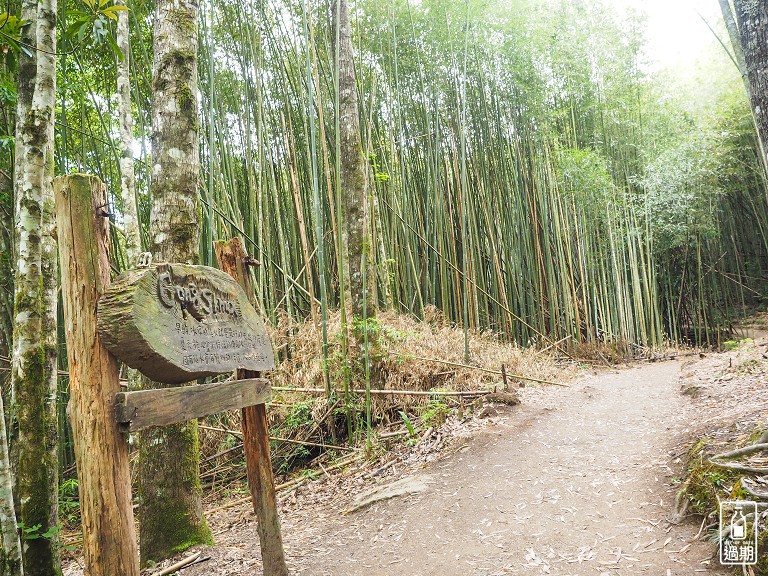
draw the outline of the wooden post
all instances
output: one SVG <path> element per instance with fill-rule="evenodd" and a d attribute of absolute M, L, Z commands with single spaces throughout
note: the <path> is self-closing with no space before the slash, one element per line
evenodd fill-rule
<path fill-rule="evenodd" d="M 504 387 L 504 390 L 507 391 L 509 387 L 508 384 L 506 369 L 504 364 L 502 364 L 501 367 L 502 378 Z"/>
<path fill-rule="evenodd" d="M 96 313 L 98 298 L 110 285 L 109 240 L 109 222 L 106 207 L 106 186 L 96 177 L 78 174 L 56 178 L 54 184 L 65 328 L 69 364 L 70 386 L 69 417 L 72 427 L 78 474 L 86 574 L 90 576 L 139 576 L 139 561 L 132 507 L 127 438 L 120 433 L 114 414 L 114 398 L 120 390 L 117 361 L 102 344 L 96 330 Z"/>
<path fill-rule="evenodd" d="M 285 560 L 279 520 L 269 446 L 269 439 L 265 403 L 246 407 L 242 409 L 242 420 L 243 440 L 247 471 L 247 475 L 255 513 L 258 521 L 257 529 L 259 536 L 264 576 L 289 576 Z M 216 242 L 214 246 L 220 269 L 234 277 L 253 302 L 254 296 L 251 277 L 246 268 L 248 257 L 238 238 L 226 242 Z M 259 378 L 260 373 L 256 371 L 237 370 L 237 379 Z"/>

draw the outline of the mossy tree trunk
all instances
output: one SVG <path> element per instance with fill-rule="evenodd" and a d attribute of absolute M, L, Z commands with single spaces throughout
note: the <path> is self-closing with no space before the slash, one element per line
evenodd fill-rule
<path fill-rule="evenodd" d="M 10 357 L 12 348 L 13 314 L 13 257 L 14 253 L 13 242 L 13 180 L 10 176 L 12 168 L 11 157 L 7 158 L 7 165 L 4 161 L 0 175 L 0 355 Z M 0 545 L 0 576 L 16 576 L 22 574 L 21 542 L 19 536 L 13 493 L 13 476 L 8 443 L 7 425 L 3 394 L 0 390 Z M 5 389 L 5 371 L 0 380 L 0 388 Z M 6 126 L 5 133 L 12 133 L 10 126 Z"/>
<path fill-rule="evenodd" d="M 749 0 L 734 0 L 734 7 L 739 30 L 739 34 L 749 86 L 748 90 L 755 122 L 763 154 L 762 162 L 765 167 L 767 159 L 765 156 L 768 139 L 768 5 L 765 1 Z"/>
<path fill-rule="evenodd" d="M 159 0 L 155 2 L 152 125 L 152 150 L 151 249 L 155 262 L 197 263 L 199 248 L 199 172 L 197 78 L 198 3 L 194 0 Z M 213 542 L 202 512 L 197 420 L 185 423 L 147 430 L 140 435 L 139 475 L 140 481 L 140 547 L 142 564 L 161 560 L 197 544 Z M 145 388 L 159 388 L 165 385 L 146 381 Z"/>
<path fill-rule="evenodd" d="M 30 21 L 24 41 L 34 46 L 33 56 L 21 55 L 17 109 L 15 185 L 16 262 L 14 304 L 14 340 L 12 370 L 12 393 L 15 421 L 14 426 L 17 487 L 20 519 L 35 538 L 22 538 L 23 569 L 27 576 L 50 576 L 60 573 L 56 528 L 58 523 L 57 487 L 58 481 L 56 388 L 57 380 L 57 260 L 54 234 L 54 204 L 52 188 L 56 67 L 56 0 L 25 0 L 22 4 L 22 19 Z"/>
<path fill-rule="evenodd" d="M 337 39 L 339 119 L 341 174 L 341 185 L 344 192 L 343 202 L 344 218 L 347 240 L 346 246 L 349 278 L 345 283 L 350 289 L 352 315 L 354 319 L 362 319 L 365 302 L 368 316 L 374 311 L 371 302 L 365 300 L 368 296 L 363 280 L 364 260 L 367 241 L 367 180 L 366 163 L 362 149 L 359 121 L 358 101 L 349 10 L 347 0 L 337 0 L 334 9 L 334 32 Z"/>
<path fill-rule="evenodd" d="M 7 436 L 2 395 L 0 393 L 0 543 L 2 547 L 0 551 L 0 576 L 19 576 L 23 574 L 22 567 L 21 543 L 18 528 L 13 496 L 13 478 L 11 470 L 7 440 Z"/>
<path fill-rule="evenodd" d="M 121 146 L 120 165 L 121 197 L 123 208 L 123 225 L 124 229 L 126 254 L 129 268 L 135 266 L 141 249 L 140 230 L 135 189 L 135 178 L 133 152 L 133 129 L 132 104 L 130 86 L 130 45 L 129 12 L 125 10 L 118 12 L 117 35 L 117 45 L 123 57 L 117 59 L 117 89 Z M 115 5 L 126 6 L 125 0 L 115 0 Z"/>
<path fill-rule="evenodd" d="M 10 155 L 3 155 L 0 159 L 0 355 L 10 358 L 12 347 L 13 315 L 13 256 L 15 252 L 13 246 L 13 197 L 12 160 Z M 0 560 L 0 576 L 15 576 L 21 574 L 21 547 L 13 496 L 13 477 L 8 446 L 7 422 L 2 390 L 7 390 L 6 371 L 1 371 L 0 376 Z M 5 123 L 2 134 L 13 134 L 13 115 L 4 113 L 1 118 Z"/>
<path fill-rule="evenodd" d="M 729 37 L 733 51 L 733 58 L 734 62 L 738 68 L 744 84 L 747 97 L 752 100 L 751 94 L 752 90 L 746 64 L 744 51 L 742 47 L 739 29 L 730 0 L 719 0 L 722 15 Z M 761 163 L 763 167 L 764 173 L 768 178 L 768 160 L 765 153 L 765 142 L 762 135 L 758 138 L 761 154 Z M 757 130 L 757 117 L 753 109 L 752 119 Z"/>

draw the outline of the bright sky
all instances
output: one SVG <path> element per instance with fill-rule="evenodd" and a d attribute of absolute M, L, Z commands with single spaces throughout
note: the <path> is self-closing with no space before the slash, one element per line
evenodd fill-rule
<path fill-rule="evenodd" d="M 715 39 L 710 31 L 699 15 L 704 16 L 713 28 L 719 32 L 724 30 L 718 0 L 609 0 L 616 8 L 629 7 L 647 15 L 647 56 L 661 66 L 680 64 L 689 64 L 695 61 Z M 722 39 L 728 46 L 728 39 L 726 34 Z"/>

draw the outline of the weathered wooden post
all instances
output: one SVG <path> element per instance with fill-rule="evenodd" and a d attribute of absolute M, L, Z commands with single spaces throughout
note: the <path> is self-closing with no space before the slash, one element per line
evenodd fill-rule
<path fill-rule="evenodd" d="M 128 271 L 115 280 L 98 302 L 97 328 L 105 346 L 123 362 L 140 371 L 154 381 L 171 384 L 188 382 L 201 377 L 237 372 L 237 379 L 217 383 L 117 393 L 114 398 L 116 419 L 122 431 L 131 432 L 152 426 L 163 426 L 232 409 L 243 409 L 244 441 L 249 481 L 258 517 L 265 576 L 288 576 L 279 525 L 269 451 L 265 406 L 271 396 L 270 381 L 258 377 L 261 371 L 274 369 L 274 354 L 262 321 L 243 288 L 231 275 L 211 267 L 172 263 L 153 263 L 146 261 L 144 266 Z"/>
<path fill-rule="evenodd" d="M 139 576 L 139 561 L 132 507 L 127 438 L 121 434 L 114 415 L 114 398 L 120 391 L 117 361 L 102 343 L 96 328 L 97 301 L 110 284 L 109 241 L 109 222 L 106 212 L 106 186 L 94 176 L 76 174 L 55 178 L 56 211 L 66 338 L 69 364 L 70 384 L 69 418 L 72 425 L 78 475 L 86 575 L 91 576 Z"/>
<path fill-rule="evenodd" d="M 217 246 L 217 253 L 227 273 L 210 267 L 145 261 L 142 268 L 130 270 L 110 284 L 109 232 L 105 185 L 93 176 L 76 174 L 54 180 L 71 397 L 68 412 L 72 424 L 78 473 L 87 576 L 139 576 L 139 560 L 131 502 L 131 490 L 127 438 L 123 433 L 154 426 L 163 426 L 232 409 L 243 408 L 243 432 L 249 482 L 257 515 L 265 576 L 288 576 L 280 531 L 270 457 L 265 405 L 272 395 L 269 380 L 259 378 L 260 371 L 274 368 L 274 353 L 261 319 L 243 287 L 252 292 L 244 267 L 244 252 L 238 241 Z M 208 384 L 125 392 L 120 391 L 117 358 L 157 382 L 182 383 L 206 376 L 237 372 L 237 379 Z"/>
<path fill-rule="evenodd" d="M 287 576 L 288 572 L 285 559 L 277 507 L 270 453 L 265 403 L 260 403 L 242 408 L 242 425 L 244 450 L 246 461 L 248 482 L 252 497 L 253 506 L 258 522 L 257 529 L 259 536 L 265 576 Z M 232 276 L 243 289 L 248 298 L 253 302 L 254 294 L 250 275 L 246 267 L 248 257 L 237 237 L 228 242 L 216 242 L 214 246 L 218 262 L 221 269 Z M 259 377 L 259 372 L 241 369 L 237 371 L 238 379 Z"/>

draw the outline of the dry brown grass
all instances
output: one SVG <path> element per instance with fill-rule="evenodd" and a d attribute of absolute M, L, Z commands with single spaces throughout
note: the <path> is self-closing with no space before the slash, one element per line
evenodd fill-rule
<path fill-rule="evenodd" d="M 372 351 L 372 386 L 387 389 L 428 391 L 436 388 L 457 391 L 489 387 L 501 384 L 501 376 L 470 368 L 448 365 L 438 361 L 464 364 L 464 334 L 461 328 L 451 325 L 438 310 L 432 308 L 426 311 L 424 322 L 405 315 L 382 311 L 377 317 L 380 349 Z M 273 330 L 272 337 L 277 349 L 288 354 L 273 375 L 275 385 L 291 387 L 323 387 L 321 330 L 310 322 L 291 325 L 282 322 Z M 507 372 L 545 380 L 559 380 L 570 377 L 571 372 L 555 362 L 552 355 L 506 343 L 490 332 L 473 332 L 469 334 L 470 366 L 498 371 L 505 365 Z M 340 353 L 340 318 L 337 312 L 329 317 L 328 332 L 330 367 L 333 389 L 343 389 L 343 380 L 336 370 Z M 358 377 L 355 387 L 364 386 Z"/>
<path fill-rule="evenodd" d="M 522 383 L 515 375 L 560 382 L 571 380 L 580 370 L 572 364 L 557 363 L 552 350 L 542 352 L 513 345 L 488 332 L 471 332 L 469 336 L 470 368 L 443 363 L 464 364 L 464 334 L 462 329 L 453 325 L 435 308 L 426 311 L 424 321 L 389 312 L 381 312 L 373 324 L 379 337 L 371 352 L 371 387 L 379 389 L 425 391 L 462 391 L 494 388 L 503 386 L 501 375 L 483 371 L 476 368 L 499 372 L 503 364 L 509 376 L 509 386 L 516 387 Z M 276 392 L 269 410 L 270 427 L 273 435 L 322 444 L 347 444 L 347 416 L 351 415 L 359 432 L 365 414 L 364 395 L 354 394 L 347 403 L 344 393 L 345 368 L 352 376 L 349 386 L 360 389 L 366 388 L 360 363 L 349 368 L 343 361 L 340 316 L 337 312 L 330 315 L 328 323 L 328 368 L 335 399 L 329 404 L 324 394 L 282 391 Z M 295 323 L 284 317 L 267 329 L 280 358 L 278 367 L 271 375 L 273 386 L 295 388 L 325 388 L 321 330 L 310 321 Z M 374 425 L 383 431 L 389 426 L 403 429 L 402 410 L 417 427 L 428 417 L 434 417 L 434 406 L 444 413 L 458 407 L 470 408 L 469 403 L 457 398 L 440 398 L 436 396 L 373 395 L 371 405 Z M 201 430 L 204 466 L 209 480 L 219 469 L 223 474 L 242 454 L 237 450 L 212 458 L 233 444 L 233 437 L 221 432 Z M 285 470 L 293 464 L 316 456 L 322 449 L 278 442 L 272 444 L 276 466 Z M 239 413 L 224 413 L 209 421 L 212 426 L 235 430 L 240 428 Z M 544 385 L 526 381 L 527 386 Z"/>

